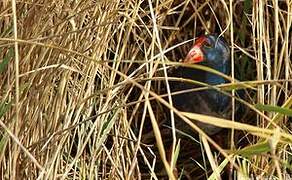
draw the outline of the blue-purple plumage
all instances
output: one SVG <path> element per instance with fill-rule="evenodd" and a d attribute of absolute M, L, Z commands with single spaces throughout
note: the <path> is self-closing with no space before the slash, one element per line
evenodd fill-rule
<path fill-rule="evenodd" d="M 225 95 L 221 92 L 213 89 L 207 89 L 209 90 L 196 91 L 172 96 L 174 106 L 179 110 L 184 111 L 204 114 L 207 115 L 219 117 L 226 118 L 230 115 L 231 109 L 230 110 L 231 99 L 229 96 Z M 195 52 L 202 51 L 203 57 L 197 57 L 195 53 L 196 58 L 193 59 L 189 52 L 185 62 L 190 63 L 198 63 L 214 69 L 229 76 L 230 70 L 230 53 L 229 48 L 225 40 L 221 37 L 213 35 L 207 35 L 199 38 L 196 42 L 193 48 L 197 48 Z M 222 77 L 218 75 L 212 73 L 197 69 L 188 67 L 178 67 L 173 76 L 180 77 L 193 80 L 202 82 L 210 85 L 214 85 L 223 84 L 227 81 Z M 170 84 L 172 92 L 201 87 L 192 83 L 182 82 L 174 82 Z M 208 124 L 200 123 L 196 124 L 205 131 L 208 135 L 214 134 L 220 131 L 220 128 Z M 184 124 L 182 120 L 178 120 L 177 122 L 179 129 L 184 131 L 186 129 L 189 131 L 188 128 L 181 128 L 179 124 L 183 123 Z"/>

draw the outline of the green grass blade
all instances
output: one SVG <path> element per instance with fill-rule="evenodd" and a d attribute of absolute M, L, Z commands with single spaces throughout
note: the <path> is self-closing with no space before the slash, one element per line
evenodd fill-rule
<path fill-rule="evenodd" d="M 250 156 L 266 153 L 271 151 L 271 147 L 268 142 L 269 141 L 264 141 L 266 142 L 256 143 L 258 144 L 248 146 L 242 149 L 235 152 L 235 154 L 247 157 L 252 157 Z"/>
<path fill-rule="evenodd" d="M 276 106 L 272 105 L 256 104 L 255 107 L 259 110 L 271 112 L 275 112 L 289 116 L 292 116 L 292 110 L 287 108 Z"/>
<path fill-rule="evenodd" d="M 2 62 L 0 64 L 0 73 L 4 72 L 4 71 L 9 63 L 9 62 L 12 58 L 14 56 L 14 52 L 13 48 L 10 48 L 8 52 L 4 57 Z"/>

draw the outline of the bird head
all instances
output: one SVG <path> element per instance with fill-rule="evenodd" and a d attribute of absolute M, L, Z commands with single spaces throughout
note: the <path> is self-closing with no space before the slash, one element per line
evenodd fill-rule
<path fill-rule="evenodd" d="M 187 55 L 187 56 L 183 62 L 192 64 L 197 63 L 218 69 L 215 67 L 220 67 L 226 64 L 229 64 L 230 52 L 228 45 L 224 39 L 223 38 L 216 35 L 201 35 L 195 42 L 193 46 Z"/>

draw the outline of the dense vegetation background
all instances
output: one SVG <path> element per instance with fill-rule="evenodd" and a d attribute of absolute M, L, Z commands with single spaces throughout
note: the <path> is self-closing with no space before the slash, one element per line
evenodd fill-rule
<path fill-rule="evenodd" d="M 221 173 L 233 178 L 268 177 L 287 178 L 291 172 L 291 119 L 292 91 L 291 87 L 292 67 L 290 56 L 292 51 L 291 39 L 292 1 L 264 0 L 226 1 L 204 0 L 111 0 L 53 1 L 49 0 L 21 1 L 0 1 L 0 179 L 98 179 L 121 179 L 202 178 L 218 178 Z M 185 56 L 195 37 L 206 33 L 216 33 L 225 37 L 231 48 L 232 71 L 229 83 L 218 88 L 225 90 L 238 99 L 245 108 L 239 121 L 234 113 L 231 121 L 198 115 L 179 112 L 169 105 L 167 97 L 169 93 L 165 88 L 171 72 Z M 224 145 L 200 132 L 199 142 L 195 142 L 199 148 L 192 149 L 181 146 L 180 140 L 172 135 L 166 137 L 160 122 L 168 118 L 169 110 L 184 115 L 186 120 L 201 120 L 215 123 L 227 129 L 223 137 Z M 186 152 L 193 152 L 200 155 L 186 165 L 183 157 Z M 235 95 L 238 89 L 246 91 L 244 97 Z"/>

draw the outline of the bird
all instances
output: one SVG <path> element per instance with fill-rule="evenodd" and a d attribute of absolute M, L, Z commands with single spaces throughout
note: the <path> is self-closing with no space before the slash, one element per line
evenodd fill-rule
<path fill-rule="evenodd" d="M 230 75 L 230 69 L 231 65 L 230 58 L 230 49 L 225 39 L 221 36 L 212 34 L 198 36 L 193 45 L 183 61 L 183 63 L 190 64 L 199 64 L 216 70 L 226 75 Z M 181 111 L 190 112 L 213 116 L 223 118 L 228 118 L 231 114 L 231 98 L 227 95 L 214 89 L 207 89 L 207 90 L 187 92 L 185 93 L 178 93 L 172 96 L 173 106 Z M 173 72 L 172 76 L 187 79 L 198 81 L 211 85 L 217 85 L 227 83 L 226 79 L 221 76 L 206 71 L 185 66 L 179 66 Z M 171 93 L 200 87 L 202 87 L 193 83 L 188 83 L 184 81 L 177 81 L 175 82 L 170 82 Z M 223 129 L 213 125 L 200 122 L 195 122 L 195 124 L 203 130 L 207 135 L 213 135 L 221 131 Z M 192 133 L 194 130 L 190 127 L 180 118 L 176 117 L 176 127 L 181 131 L 188 133 Z"/>

